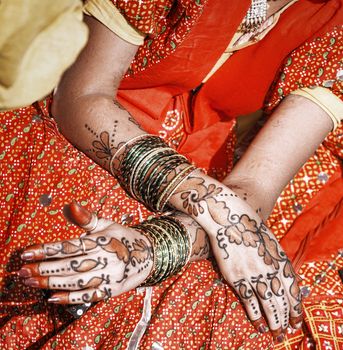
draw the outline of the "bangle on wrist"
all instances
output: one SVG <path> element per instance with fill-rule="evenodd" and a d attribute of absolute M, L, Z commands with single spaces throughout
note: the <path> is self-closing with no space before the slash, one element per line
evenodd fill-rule
<path fill-rule="evenodd" d="M 153 267 L 149 275 L 141 286 L 152 286 L 160 283 L 169 277 L 179 272 L 186 265 L 187 265 L 190 259 L 192 243 L 191 238 L 185 226 L 176 218 L 169 216 L 163 216 L 145 221 L 138 225 L 132 226 L 132 228 L 141 232 L 151 243 L 153 254 Z"/>
<path fill-rule="evenodd" d="M 150 135 L 140 135 L 122 146 L 112 157 L 110 163 L 110 168 L 111 172 L 118 180 L 120 184 L 127 193 L 129 195 L 142 203 L 149 209 L 153 211 L 162 212 L 166 209 L 168 201 L 181 182 L 185 180 L 196 167 L 188 162 L 186 157 L 177 153 L 177 152 L 166 144 L 163 140 L 156 136 Z"/>

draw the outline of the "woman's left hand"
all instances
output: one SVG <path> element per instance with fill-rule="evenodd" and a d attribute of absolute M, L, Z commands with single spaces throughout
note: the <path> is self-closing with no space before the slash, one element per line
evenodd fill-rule
<path fill-rule="evenodd" d="M 202 226 L 208 234 L 213 252 L 221 272 L 226 280 L 236 292 L 244 305 L 249 317 L 257 329 L 263 332 L 265 329 L 263 316 L 268 324 L 276 341 L 281 342 L 289 324 L 295 328 L 301 327 L 302 318 L 301 299 L 301 293 L 297 283 L 297 277 L 288 258 L 275 237 L 252 208 L 234 192 L 219 182 L 209 177 L 198 170 L 192 173 L 176 190 L 170 200 L 170 204 L 188 214 Z"/>
<path fill-rule="evenodd" d="M 51 302 L 65 304 L 78 304 L 98 301 L 105 298 L 117 295 L 137 287 L 144 282 L 153 266 L 153 256 L 151 244 L 145 236 L 136 230 L 117 224 L 105 219 L 98 219 L 95 215 L 90 213 L 75 202 L 66 207 L 68 219 L 90 233 L 83 235 L 79 238 L 56 242 L 30 246 L 22 253 L 22 259 L 27 263 L 18 272 L 19 276 L 25 278 L 24 282 L 27 286 L 62 291 L 53 293 L 49 300 Z"/>

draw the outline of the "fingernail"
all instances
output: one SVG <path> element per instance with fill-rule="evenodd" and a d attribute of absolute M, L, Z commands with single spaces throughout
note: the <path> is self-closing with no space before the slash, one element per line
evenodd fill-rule
<path fill-rule="evenodd" d="M 25 252 L 21 255 L 21 259 L 23 260 L 30 261 L 34 259 L 35 255 L 33 252 Z"/>
<path fill-rule="evenodd" d="M 58 297 L 55 296 L 51 297 L 48 299 L 48 302 L 54 303 L 58 303 L 62 300 Z"/>
<path fill-rule="evenodd" d="M 298 322 L 300 323 L 296 323 L 293 327 L 294 329 L 298 329 L 302 328 L 302 322 Z"/>
<path fill-rule="evenodd" d="M 18 272 L 17 270 L 17 274 L 21 277 L 25 278 L 30 277 L 32 276 L 31 272 L 32 271 L 26 268 L 21 268 Z"/>
<path fill-rule="evenodd" d="M 284 334 L 280 334 L 280 335 L 276 337 L 275 341 L 278 343 L 280 343 L 284 341 Z"/>
<path fill-rule="evenodd" d="M 39 287 L 39 281 L 37 279 L 33 278 L 30 278 L 24 281 L 25 286 L 26 285 L 32 287 Z"/>
<path fill-rule="evenodd" d="M 74 200 L 73 200 L 71 204 L 70 205 L 70 212 L 72 216 L 72 217 L 75 221 L 75 223 L 81 226 L 85 226 L 89 224 L 92 220 L 92 213 L 90 212 L 86 209 L 82 207 L 79 203 Z"/>
<path fill-rule="evenodd" d="M 258 327 L 258 331 L 261 333 L 266 333 L 268 330 L 266 326 L 265 325 L 261 325 Z"/>

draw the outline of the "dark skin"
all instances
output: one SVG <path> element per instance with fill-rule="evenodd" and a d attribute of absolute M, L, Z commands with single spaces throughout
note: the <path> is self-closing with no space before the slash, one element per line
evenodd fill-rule
<path fill-rule="evenodd" d="M 276 199 L 289 180 L 322 141 L 333 125 L 331 120 L 322 109 L 310 101 L 298 96 L 289 96 L 274 113 L 269 122 L 230 175 L 221 183 L 197 171 L 184 181 L 168 203 L 189 216 L 180 217 L 189 228 L 193 227 L 193 241 L 199 243 L 196 249 L 198 258 L 207 257 L 208 247 L 204 229 L 211 243 L 214 254 L 223 275 L 245 305 L 248 315 L 258 330 L 263 331 L 264 317 L 272 332 L 274 339 L 282 341 L 282 336 L 289 324 L 296 328 L 301 327 L 300 293 L 294 272 L 289 261 L 274 236 L 261 220 L 267 218 L 272 209 Z M 137 124 L 132 116 L 115 101 L 115 96 L 122 78 L 139 47 L 124 41 L 94 19 L 85 18 L 90 30 L 89 42 L 74 64 L 64 75 L 55 95 L 52 111 L 62 133 L 77 147 L 104 168 L 109 170 L 109 159 L 127 141 L 145 133 Z M 76 249 L 82 249 L 82 264 L 79 260 L 74 264 L 73 279 L 84 271 L 79 272 L 80 266 L 88 266 L 87 278 L 81 278 L 83 283 L 70 287 L 60 287 L 63 291 L 53 296 L 53 302 L 69 303 L 85 294 L 83 290 L 101 287 L 100 292 L 86 293 L 96 301 L 107 295 L 116 295 L 140 285 L 148 274 L 151 267 L 151 257 L 149 253 L 149 242 L 138 232 L 107 221 L 99 221 L 99 225 L 92 231 L 89 242 L 76 242 Z M 24 252 L 31 253 L 29 265 L 24 266 L 31 274 L 27 284 L 38 287 L 55 289 L 48 281 L 55 278 L 53 273 L 42 273 L 49 262 L 46 248 L 32 247 Z M 67 266 L 69 259 L 80 254 L 80 250 L 73 253 L 64 253 L 58 256 L 59 264 Z M 133 266 L 131 257 L 136 250 L 140 252 L 140 263 Z M 106 267 L 115 271 L 116 276 L 108 276 L 98 271 Z M 104 258 L 111 253 L 117 257 L 106 265 Z M 81 244 L 96 244 L 92 249 L 84 248 Z M 125 268 L 131 266 L 124 280 Z M 60 278 L 68 278 L 66 274 L 60 272 Z M 111 285 L 111 293 L 106 292 L 107 287 Z M 103 248 L 111 246 L 111 251 Z M 97 241 L 99 233 L 102 238 Z"/>

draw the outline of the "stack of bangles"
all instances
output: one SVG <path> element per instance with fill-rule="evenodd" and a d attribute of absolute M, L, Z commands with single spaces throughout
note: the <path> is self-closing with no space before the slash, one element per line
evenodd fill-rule
<path fill-rule="evenodd" d="M 127 194 L 144 204 L 150 210 L 161 213 L 167 209 L 167 203 L 177 188 L 196 168 L 183 156 L 179 154 L 158 137 L 150 135 L 142 135 L 133 139 L 118 149 L 111 159 L 110 166 L 111 173 L 116 177 Z M 142 223 L 133 227 L 147 237 L 151 241 L 154 259 L 154 265 L 150 274 L 144 283 L 145 286 L 155 285 L 181 270 L 188 263 L 191 252 L 191 238 L 183 224 L 178 220 L 170 216 L 163 216 Z"/>
<path fill-rule="evenodd" d="M 148 135 L 143 135 L 130 141 L 120 148 L 113 156 L 110 163 L 110 169 L 112 174 L 116 177 L 123 188 L 129 195 L 145 205 L 149 209 L 156 212 L 161 212 L 165 211 L 167 202 L 181 182 L 187 178 L 192 171 L 196 169 L 195 165 L 190 164 L 186 157 L 177 153 L 177 152 L 166 144 L 163 140 L 156 136 Z"/>
<path fill-rule="evenodd" d="M 168 216 L 160 216 L 162 217 L 152 219 L 132 227 L 143 234 L 150 242 L 153 249 L 153 267 L 149 275 L 144 282 L 142 286 L 152 286 L 160 283 L 169 277 L 179 272 L 188 262 L 190 258 L 192 242 L 191 243 L 191 238 L 183 224 L 175 218 Z"/>

